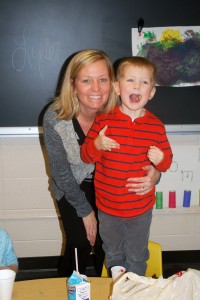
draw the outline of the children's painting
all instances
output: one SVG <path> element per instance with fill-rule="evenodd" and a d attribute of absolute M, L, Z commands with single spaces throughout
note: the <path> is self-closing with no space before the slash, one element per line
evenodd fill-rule
<path fill-rule="evenodd" d="M 139 33 L 137 28 L 132 28 L 132 52 L 133 56 L 143 56 L 155 63 L 158 72 L 157 81 L 157 85 L 177 87 L 181 86 L 191 86 L 200 85 L 200 26 L 193 26 L 188 27 L 163 27 L 145 28 Z"/>

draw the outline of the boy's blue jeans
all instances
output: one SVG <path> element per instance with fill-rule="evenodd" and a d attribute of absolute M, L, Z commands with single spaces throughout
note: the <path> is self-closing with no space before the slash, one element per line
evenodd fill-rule
<path fill-rule="evenodd" d="M 106 265 L 108 269 L 109 268 L 116 265 L 124 266 L 127 272 L 133 272 L 141 276 L 144 276 L 146 271 L 146 261 L 149 257 L 148 244 L 150 229 L 152 218 L 152 209 L 147 212 L 141 215 L 134 217 L 125 219 L 107 214 L 99 210 L 98 212 L 99 224 L 99 229 L 100 235 L 103 241 L 103 249 L 105 252 Z"/>

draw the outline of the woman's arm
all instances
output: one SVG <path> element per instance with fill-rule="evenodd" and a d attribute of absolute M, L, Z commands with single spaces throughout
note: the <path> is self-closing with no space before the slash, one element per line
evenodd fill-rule
<path fill-rule="evenodd" d="M 93 210 L 84 193 L 81 189 L 74 176 L 71 169 L 70 164 L 67 158 L 67 154 L 64 148 L 62 140 L 59 135 L 55 130 L 53 126 L 46 121 L 44 121 L 44 139 L 49 161 L 50 165 L 52 179 L 59 193 L 64 194 L 67 200 L 76 210 L 78 216 L 82 217 L 88 239 L 91 245 L 94 245 L 96 237 L 97 227 L 97 222 Z"/>
<path fill-rule="evenodd" d="M 71 166 L 68 160 L 68 156 L 66 152 L 61 138 L 51 123 L 54 121 L 49 120 L 49 116 L 45 114 L 44 123 L 43 121 L 44 140 L 50 166 L 51 176 L 53 181 L 55 196 L 58 201 L 64 194 L 67 200 L 76 210 L 78 217 L 85 217 L 92 212 L 92 208 L 87 199 L 84 192 L 80 188 L 80 187 L 75 178 L 72 171 Z"/>
<path fill-rule="evenodd" d="M 142 195 L 147 193 L 159 182 L 161 175 L 161 173 L 152 165 L 147 165 L 149 166 L 145 166 L 143 169 L 147 170 L 147 175 L 143 177 L 133 178 L 129 178 L 128 180 L 128 184 L 125 186 L 129 188 L 128 191 L 130 192 L 134 192 L 139 195 Z"/>

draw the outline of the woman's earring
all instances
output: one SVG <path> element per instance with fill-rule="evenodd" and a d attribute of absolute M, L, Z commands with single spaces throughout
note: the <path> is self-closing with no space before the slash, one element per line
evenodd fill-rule
<path fill-rule="evenodd" d="M 77 94 L 74 94 L 74 101 L 77 106 L 79 102 Z"/>
<path fill-rule="evenodd" d="M 119 94 L 118 99 L 118 105 L 122 104 L 121 103 L 121 98 Z"/>

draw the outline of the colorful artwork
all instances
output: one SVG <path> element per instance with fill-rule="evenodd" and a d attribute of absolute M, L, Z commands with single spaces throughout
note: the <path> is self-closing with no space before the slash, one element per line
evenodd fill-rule
<path fill-rule="evenodd" d="M 158 73 L 157 85 L 164 86 L 189 86 L 200 85 L 200 27 L 195 26 L 193 27 L 164 27 L 144 28 L 141 33 L 138 33 L 138 28 L 132 28 L 132 52 L 133 56 L 142 56 L 147 58 L 156 64 Z"/>

